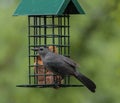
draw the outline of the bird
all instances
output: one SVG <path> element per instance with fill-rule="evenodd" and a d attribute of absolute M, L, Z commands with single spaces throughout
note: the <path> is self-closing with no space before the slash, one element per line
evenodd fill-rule
<path fill-rule="evenodd" d="M 36 74 L 35 78 L 37 79 L 38 84 L 43 85 L 46 83 L 47 84 L 53 84 L 55 81 L 58 85 L 58 83 L 61 84 L 62 82 L 62 77 L 57 75 L 53 76 L 53 72 L 52 72 L 49 70 L 44 68 L 42 59 L 41 59 L 40 55 L 37 55 L 37 56 L 34 62 L 34 73 Z M 56 53 L 58 53 L 57 48 L 54 46 L 49 46 L 48 49 L 53 52 Z M 54 89 L 58 89 L 59 87 L 60 86 L 56 86 L 55 88 L 54 86 Z M 48 76 L 45 76 L 43 74 L 46 74 Z M 39 66 L 35 66 L 38 64 L 39 64 Z M 42 75 L 43 75 L 44 76 L 40 76 Z"/>
<path fill-rule="evenodd" d="M 50 70 L 54 73 L 59 75 L 64 78 L 67 75 L 71 75 L 75 77 L 77 79 L 84 84 L 84 86 L 88 88 L 88 90 L 89 90 L 94 93 L 96 88 L 96 84 L 91 80 L 87 77 L 81 73 L 79 72 L 77 68 L 79 67 L 78 64 L 71 59 L 65 56 L 58 54 L 54 53 L 51 51 L 46 47 L 36 47 L 38 48 L 33 48 L 33 50 L 37 51 L 41 58 L 43 62 L 44 67 L 48 69 L 49 70 Z"/>

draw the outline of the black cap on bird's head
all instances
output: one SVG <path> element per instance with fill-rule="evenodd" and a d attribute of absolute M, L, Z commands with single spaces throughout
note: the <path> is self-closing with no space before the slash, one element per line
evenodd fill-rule
<path fill-rule="evenodd" d="M 47 54 L 49 51 L 47 47 L 35 47 L 37 48 L 33 48 L 32 50 L 36 51 L 40 54 L 39 55 L 43 56 Z"/>

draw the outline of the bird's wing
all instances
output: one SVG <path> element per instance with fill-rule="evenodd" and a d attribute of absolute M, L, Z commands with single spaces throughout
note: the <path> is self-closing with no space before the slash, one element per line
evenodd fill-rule
<path fill-rule="evenodd" d="M 71 59 L 67 57 L 61 55 L 62 60 L 66 63 L 70 65 L 70 66 L 74 68 L 78 67 L 78 64 L 76 63 Z"/>

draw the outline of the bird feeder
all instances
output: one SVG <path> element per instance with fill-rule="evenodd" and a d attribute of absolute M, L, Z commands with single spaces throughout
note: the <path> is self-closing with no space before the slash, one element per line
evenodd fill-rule
<path fill-rule="evenodd" d="M 29 16 L 28 17 L 28 62 L 29 60 L 28 65 L 29 83 L 24 85 L 16 85 L 19 87 L 37 87 L 41 88 L 50 87 L 56 88 L 61 87 L 80 87 L 83 85 L 72 84 L 70 79 L 71 77 L 66 75 L 66 76 L 63 80 L 60 75 L 57 75 L 55 74 L 51 71 L 47 70 L 47 68 L 44 68 L 44 66 L 40 56 L 34 51 L 31 49 L 38 47 L 44 46 L 50 48 L 48 49 L 55 53 L 58 53 L 67 57 L 70 57 L 70 14 L 84 14 L 84 12 L 77 0 L 22 0 L 21 2 L 14 13 L 14 16 L 25 15 Z"/>

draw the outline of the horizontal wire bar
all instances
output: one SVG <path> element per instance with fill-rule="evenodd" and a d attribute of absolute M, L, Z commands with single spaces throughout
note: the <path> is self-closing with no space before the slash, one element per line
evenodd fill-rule
<path fill-rule="evenodd" d="M 28 16 L 32 18 L 33 17 L 39 17 L 44 18 L 46 16 L 46 18 L 52 18 L 52 16 L 56 17 L 54 18 L 63 17 L 70 17 L 68 14 L 64 15 L 66 14 L 62 15 L 31 15 Z"/>
<path fill-rule="evenodd" d="M 29 55 L 29 57 L 38 57 L 40 55 Z M 64 55 L 62 56 L 71 57 L 68 55 Z"/>
<path fill-rule="evenodd" d="M 40 35 L 36 34 L 37 35 L 30 35 L 27 37 L 40 37 L 44 38 L 45 37 L 50 38 L 57 37 L 55 38 L 60 37 L 71 37 L 68 35 L 61 35 L 57 34 L 59 35 L 54 34 L 53 36 L 53 34 L 49 34 L 43 35 L 44 34 Z"/>
<path fill-rule="evenodd" d="M 36 64 L 34 65 L 29 65 L 29 67 L 35 67 L 42 66 L 44 65 Z"/>
<path fill-rule="evenodd" d="M 58 76 L 60 75 L 52 74 L 48 74 L 42 73 L 44 74 L 32 74 L 28 75 L 31 77 L 38 76 Z"/>
<path fill-rule="evenodd" d="M 52 44 L 47 44 L 45 45 L 31 45 L 28 47 L 39 47 L 46 46 L 50 46 L 63 47 L 70 47 L 70 45 L 64 45 Z"/>
<path fill-rule="evenodd" d="M 54 87 L 65 87 L 63 88 L 70 87 L 84 87 L 84 85 L 80 85 L 72 84 L 56 84 L 58 85 L 54 84 L 28 84 L 26 85 L 17 85 L 17 87 L 26 87 L 39 88 L 44 88 L 51 87 L 49 88 Z"/>
<path fill-rule="evenodd" d="M 33 27 L 40 28 L 54 28 L 65 27 L 63 28 L 67 27 L 71 27 L 70 26 L 60 25 L 32 25 L 28 27 L 31 27 L 35 28 Z"/>
<path fill-rule="evenodd" d="M 39 55 L 40 54 L 36 55 L 29 55 L 29 57 L 38 57 Z"/>

